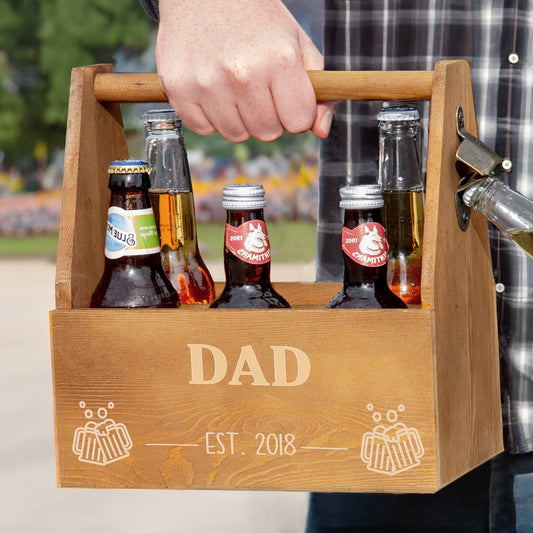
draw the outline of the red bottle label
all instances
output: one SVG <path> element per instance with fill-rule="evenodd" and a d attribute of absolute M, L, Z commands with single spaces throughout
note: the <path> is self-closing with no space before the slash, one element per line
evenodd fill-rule
<path fill-rule="evenodd" d="M 361 265 L 371 267 L 379 267 L 387 264 L 389 246 L 385 234 L 384 228 L 381 224 L 372 222 L 362 224 L 351 230 L 345 227 L 342 228 L 342 249 L 352 260 Z"/>
<path fill-rule="evenodd" d="M 271 253 L 266 224 L 260 220 L 246 222 L 237 227 L 226 224 L 225 229 L 225 245 L 235 256 L 248 263 L 257 265 L 268 263 L 271 257 Z"/>

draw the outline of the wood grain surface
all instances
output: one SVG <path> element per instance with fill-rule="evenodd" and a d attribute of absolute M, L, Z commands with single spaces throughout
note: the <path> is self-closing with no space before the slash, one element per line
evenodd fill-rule
<path fill-rule="evenodd" d="M 320 310 L 200 310 L 188 307 L 180 310 L 58 310 L 51 313 L 53 336 L 59 486 L 210 488 L 301 490 L 432 492 L 436 489 L 435 432 L 431 326 L 432 310 L 327 311 Z M 91 421 L 102 422 L 97 414 L 111 402 L 115 406 L 106 415 L 127 427 L 133 443 L 129 456 L 108 465 L 82 462 L 72 450 L 76 430 Z M 425 451 L 414 467 L 392 476 L 393 464 L 384 460 L 380 472 L 370 471 L 361 457 L 364 435 L 399 424 L 417 431 Z M 223 353 L 228 367 L 217 384 L 192 383 L 191 345 L 211 346 Z M 276 376 L 273 353 L 276 346 L 286 348 L 285 382 L 293 383 L 305 365 L 298 363 L 293 350 L 303 352 L 309 361 L 308 378 L 301 384 L 284 386 Z M 216 371 L 210 350 L 203 349 L 204 381 L 209 382 Z M 248 353 L 246 366 L 238 364 L 243 353 Z M 242 376 L 235 380 L 236 369 L 242 368 Z M 87 409 L 92 410 L 92 418 L 84 416 Z"/>
<path fill-rule="evenodd" d="M 471 469 L 472 464 L 483 462 L 483 458 L 502 448 L 501 411 L 499 396 L 499 364 L 495 292 L 486 219 L 478 213 L 473 213 L 468 231 L 462 231 L 457 221 L 455 209 L 455 194 L 458 178 L 455 168 L 455 154 L 460 142 L 456 130 L 456 110 L 461 105 L 465 116 L 465 127 L 470 132 L 477 133 L 469 67 L 466 61 L 437 62 L 430 111 L 424 238 L 424 254 L 422 278 L 422 304 L 435 309 L 435 342 L 437 347 L 436 370 L 438 395 L 436 401 L 438 413 L 441 462 L 447 466 L 443 481 L 447 482 Z M 450 447 L 449 442 L 455 442 L 457 446 Z"/>
<path fill-rule="evenodd" d="M 356 71 L 352 72 L 344 71 L 309 71 L 308 75 L 315 90 L 317 100 L 325 101 L 358 100 L 430 100 L 432 92 L 433 71 Z M 157 73 L 100 73 L 95 77 L 94 92 L 97 99 L 103 102 L 163 102 L 169 100 L 161 86 Z"/>
<path fill-rule="evenodd" d="M 324 98 L 431 98 L 422 276 L 422 306 L 405 310 L 325 310 L 326 303 L 339 290 L 339 284 L 275 284 L 294 307 L 287 310 L 211 310 L 203 306 L 185 306 L 176 310 L 87 310 L 90 295 L 101 274 L 107 206 L 107 163 L 127 155 L 118 102 L 162 97 L 153 74 L 139 80 L 112 73 L 109 65 L 73 69 L 56 282 L 56 308 L 50 315 L 55 402 L 58 485 L 65 487 L 201 488 L 387 492 L 433 492 L 502 451 L 495 297 L 486 221 L 474 214 L 467 232 L 460 229 L 455 216 L 455 155 L 459 142 L 455 129 L 455 110 L 462 105 L 467 130 L 475 134 L 475 117 L 468 63 L 464 61 L 442 61 L 429 73 L 309 73 Z"/>

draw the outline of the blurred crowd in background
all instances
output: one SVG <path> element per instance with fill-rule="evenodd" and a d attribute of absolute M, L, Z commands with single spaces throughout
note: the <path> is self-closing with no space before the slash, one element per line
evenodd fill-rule
<path fill-rule="evenodd" d="M 221 194 L 224 184 L 253 182 L 264 184 L 267 196 L 267 207 L 264 213 L 268 219 L 306 220 L 316 222 L 317 206 L 317 154 L 311 154 L 305 158 L 298 157 L 293 160 L 289 157 L 259 155 L 242 163 L 234 159 L 207 157 L 202 152 L 192 151 L 189 155 L 198 223 L 224 223 L 225 212 L 221 205 Z M 57 154 L 58 162 L 44 167 L 41 173 L 36 171 L 32 179 L 25 179 L 15 167 L 0 170 L 0 235 L 23 236 L 57 232 L 59 227 L 61 194 L 62 164 L 59 160 L 62 154 Z"/>

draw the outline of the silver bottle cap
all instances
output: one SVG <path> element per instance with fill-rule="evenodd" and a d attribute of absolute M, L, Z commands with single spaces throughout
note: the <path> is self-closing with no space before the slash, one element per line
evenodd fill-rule
<path fill-rule="evenodd" d="M 247 210 L 254 209 L 263 209 L 266 205 L 264 187 L 259 184 L 233 184 L 231 185 L 224 186 L 222 204 L 223 208 L 228 209 L 243 209 Z"/>
<path fill-rule="evenodd" d="M 340 207 L 346 209 L 370 209 L 383 207 L 384 203 L 382 192 L 382 187 L 378 184 L 370 184 L 368 185 L 352 185 L 341 188 L 339 192 L 341 197 Z"/>
<path fill-rule="evenodd" d="M 378 121 L 383 122 L 389 122 L 412 121 L 420 119 L 420 114 L 417 108 L 410 106 L 393 106 L 395 107 L 384 108 L 377 114 Z"/>
<path fill-rule="evenodd" d="M 143 122 L 147 127 L 158 126 L 165 124 L 171 125 L 174 127 L 182 127 L 182 122 L 175 111 L 171 108 L 167 109 L 156 109 L 147 111 L 143 115 Z"/>

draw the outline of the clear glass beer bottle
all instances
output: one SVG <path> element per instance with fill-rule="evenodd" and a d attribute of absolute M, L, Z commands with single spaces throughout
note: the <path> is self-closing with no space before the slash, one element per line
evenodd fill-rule
<path fill-rule="evenodd" d="M 389 245 L 388 282 L 393 292 L 399 296 L 408 304 L 420 304 L 423 229 L 424 223 L 424 185 L 421 170 L 419 151 L 419 112 L 415 107 L 400 106 L 383 109 L 378 115 L 379 127 L 379 182 L 382 186 L 385 205 L 384 220 Z"/>
<path fill-rule="evenodd" d="M 194 200 L 190 173 L 181 122 L 173 109 L 147 111 L 143 117 L 146 141 L 146 154 L 150 169 L 150 177 L 151 181 L 150 196 L 156 220 L 161 246 L 161 260 L 165 272 L 178 292 L 182 304 L 211 303 L 214 298 L 214 285 L 212 277 L 201 256 L 198 244 Z"/>
<path fill-rule="evenodd" d="M 481 213 L 500 230 L 504 232 L 512 241 L 533 259 L 533 202 L 518 192 L 510 188 L 502 181 L 493 175 L 481 181 L 476 183 L 466 190 L 463 195 L 463 202 Z"/>
<path fill-rule="evenodd" d="M 271 253 L 269 240 L 263 212 L 266 203 L 262 185 L 250 184 L 236 184 L 224 186 L 222 206 L 227 210 L 224 243 L 224 265 L 226 281 L 223 291 L 210 307 L 215 308 L 290 308 L 289 303 L 273 289 L 270 279 Z"/>
<path fill-rule="evenodd" d="M 384 204 L 381 187 L 377 184 L 371 185 L 346 186 L 340 189 L 341 200 L 340 206 L 344 211 L 344 222 L 342 230 L 342 248 L 344 263 L 344 278 L 342 290 L 328 303 L 327 308 L 406 308 L 407 306 L 390 288 L 387 283 L 387 271 L 388 245 L 382 221 L 381 210 Z"/>
<path fill-rule="evenodd" d="M 180 304 L 178 295 L 162 269 L 159 242 L 153 213 L 148 194 L 149 182 L 147 162 L 138 160 L 113 161 L 109 166 L 109 187 L 111 191 L 110 206 L 108 212 L 105 246 L 105 261 L 104 272 L 91 298 L 90 307 L 101 308 L 143 308 L 150 307 L 175 308 Z"/>

